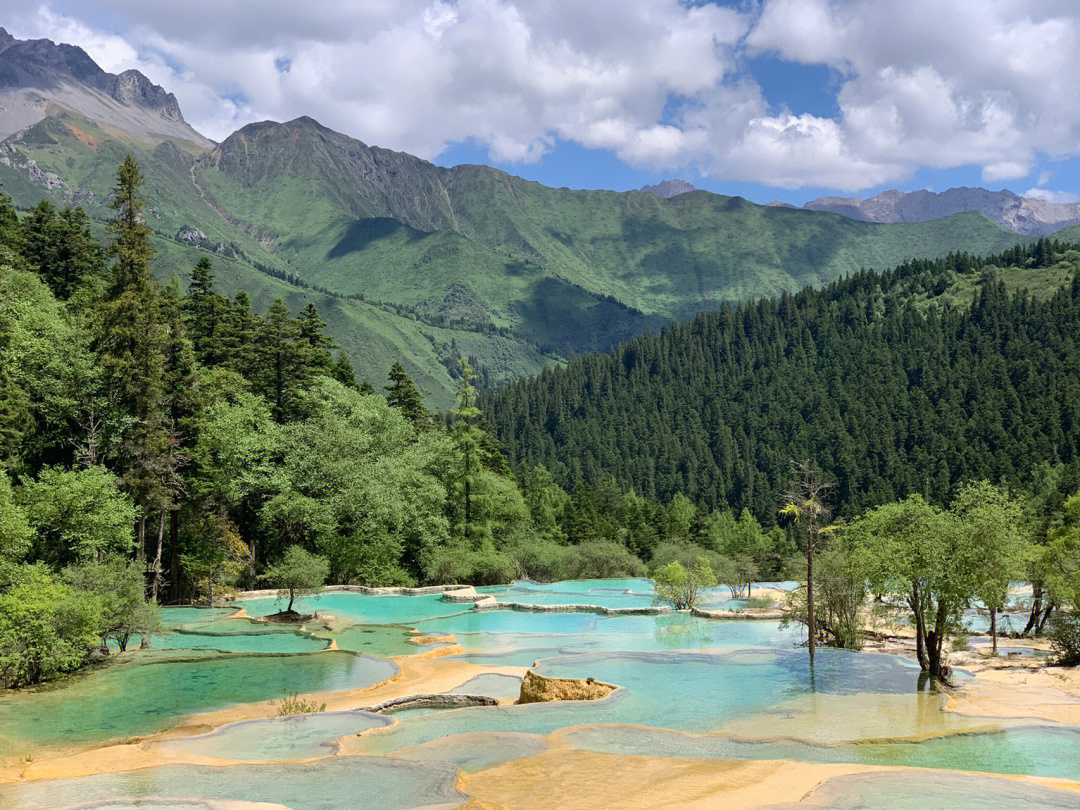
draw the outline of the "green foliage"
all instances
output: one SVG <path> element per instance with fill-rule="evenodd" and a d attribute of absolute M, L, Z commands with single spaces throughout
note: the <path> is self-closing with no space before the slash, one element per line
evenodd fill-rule
<path fill-rule="evenodd" d="M 1064 666 L 1075 666 L 1080 665 L 1080 614 L 1075 611 L 1057 611 L 1050 619 L 1048 634 L 1052 647 L 1056 655 L 1056 664 Z"/>
<path fill-rule="evenodd" d="M 389 373 L 389 385 L 385 386 L 387 394 L 387 400 L 390 405 L 401 410 L 403 414 L 414 426 L 419 428 L 424 426 L 430 421 L 430 414 L 424 406 L 422 396 L 400 362 L 395 362 Z"/>
<path fill-rule="evenodd" d="M 659 598 L 668 603 L 676 610 L 680 610 L 693 608 L 700 591 L 716 585 L 716 577 L 706 558 L 701 557 L 688 569 L 676 561 L 664 565 L 654 573 L 655 589 Z"/>
<path fill-rule="evenodd" d="M 102 562 L 89 562 L 65 568 L 63 579 L 68 585 L 97 599 L 100 606 L 99 631 L 104 649 L 108 639 L 113 640 L 121 652 L 126 651 L 131 636 L 140 635 L 145 643 L 151 635 L 161 631 L 161 624 L 156 603 L 148 603 L 145 597 L 145 578 L 143 568 L 139 563 L 119 557 L 112 557 Z"/>
<path fill-rule="evenodd" d="M 82 208 L 68 207 L 59 212 L 46 200 L 42 200 L 22 222 L 22 253 L 29 269 L 38 274 L 59 300 L 70 299 L 82 286 L 103 281 L 105 273 L 105 258 L 103 250 L 91 235 L 89 218 Z"/>
<path fill-rule="evenodd" d="M 1045 553 L 1041 560 L 1040 570 L 1041 578 L 1052 596 L 1059 604 L 1071 606 L 1073 611 L 1080 611 L 1080 492 L 1069 497 L 1065 502 L 1061 524 L 1050 530 Z"/>
<path fill-rule="evenodd" d="M 33 538 L 33 531 L 21 507 L 16 503 L 12 490 L 10 478 L 4 470 L 0 468 L 0 566 L 5 561 L 22 561 L 30 551 Z"/>
<path fill-rule="evenodd" d="M 282 717 L 287 717 L 313 713 L 325 712 L 326 707 L 326 703 L 319 704 L 314 701 L 299 697 L 297 693 L 293 692 L 277 702 L 277 716 Z"/>
<path fill-rule="evenodd" d="M 280 598 L 288 598 L 288 605 L 285 612 L 291 614 L 295 597 L 300 596 L 317 594 L 319 588 L 325 584 L 329 571 L 329 565 L 325 559 L 294 545 L 286 549 L 280 560 L 269 567 L 263 576 L 264 580 L 272 587 L 278 589 Z"/>
<path fill-rule="evenodd" d="M 17 498 L 34 533 L 32 557 L 48 562 L 58 568 L 72 563 L 97 561 L 110 554 L 128 554 L 132 549 L 132 531 L 138 514 L 130 496 L 120 490 L 115 476 L 100 465 L 79 470 L 65 470 L 54 467 L 43 468 L 36 480 L 24 479 Z"/>
<path fill-rule="evenodd" d="M 47 447 L 66 442 L 75 430 L 80 408 L 79 395 L 93 388 L 93 371 L 85 337 L 42 281 L 34 274 L 11 265 L 0 256 L 0 462 L 15 468 L 20 461 L 30 464 L 37 462 Z"/>
<path fill-rule="evenodd" d="M 824 288 L 731 307 L 626 343 L 610 355 L 584 357 L 483 397 L 483 414 L 515 463 L 544 465 L 568 491 L 611 479 L 651 500 L 673 501 L 679 493 L 707 509 L 747 509 L 766 527 L 772 526 L 790 474 L 788 459 L 812 457 L 836 487 L 831 500 L 839 516 L 849 518 L 870 507 L 919 492 L 939 503 L 950 501 L 963 481 L 982 479 L 1024 485 L 1035 462 L 1056 457 L 1074 467 L 1080 460 L 1080 356 L 1074 336 L 1080 331 L 1080 282 L 1069 283 L 1045 300 L 1010 294 L 1000 280 L 982 284 L 957 305 L 915 297 L 914 289 L 943 277 L 977 273 L 984 260 L 952 255 L 937 262 L 911 262 L 885 274 L 860 272 Z M 1027 263 L 1025 251 L 985 260 Z"/>
<path fill-rule="evenodd" d="M 36 684 L 77 669 L 85 662 L 91 649 L 100 642 L 100 606 L 97 599 L 58 581 L 41 565 L 20 566 L 7 588 L 0 590 L 0 686 L 9 687 Z"/>

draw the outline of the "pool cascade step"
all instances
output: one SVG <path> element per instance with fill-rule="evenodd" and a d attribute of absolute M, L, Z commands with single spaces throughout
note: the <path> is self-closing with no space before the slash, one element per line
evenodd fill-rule
<path fill-rule="evenodd" d="M 480 597 L 474 604 L 474 610 L 505 610 L 534 613 L 589 613 L 604 616 L 644 616 L 661 615 L 671 613 L 672 609 L 667 606 L 658 606 L 611 608 L 599 605 L 579 604 L 539 604 L 515 602 L 499 602 L 493 596 Z"/>
<path fill-rule="evenodd" d="M 498 706 L 500 701 L 496 698 L 480 695 L 434 693 L 428 694 L 409 695 L 391 699 L 372 706 L 358 708 L 353 711 L 375 714 L 390 714 L 394 712 L 410 709 L 449 709 L 482 706 Z"/>
<path fill-rule="evenodd" d="M 768 620 L 775 621 L 782 620 L 785 616 L 785 612 L 778 608 L 750 608 L 743 610 L 713 610 L 691 607 L 688 612 L 695 617 L 720 620 Z"/>
<path fill-rule="evenodd" d="M 468 589 L 475 595 L 475 591 L 472 586 L 462 585 L 440 585 L 416 587 L 398 587 L 394 586 L 380 587 L 374 587 L 361 585 L 330 585 L 319 589 L 319 593 L 350 592 L 376 596 L 384 595 L 395 596 L 421 596 L 437 594 L 447 594 Z M 226 603 L 236 601 L 274 597 L 278 596 L 279 589 L 261 589 L 244 591 L 223 598 L 222 602 Z M 449 601 L 472 601 L 471 599 L 447 600 Z"/>

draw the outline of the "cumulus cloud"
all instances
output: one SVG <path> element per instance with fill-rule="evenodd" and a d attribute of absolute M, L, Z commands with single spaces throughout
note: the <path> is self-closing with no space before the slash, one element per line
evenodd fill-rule
<path fill-rule="evenodd" d="M 1026 178 L 1043 155 L 1061 159 L 1078 153 L 1080 109 L 1075 103 L 1072 77 L 1080 70 L 1080 9 L 1065 0 L 910 0 L 770 0 L 731 7 L 671 0 L 371 0 L 298 4 L 287 0 L 186 0 L 184 4 L 120 0 L 52 0 L 46 5 L 26 3 L 9 12 L 8 26 L 19 36 L 44 36 L 81 45 L 109 71 L 135 66 L 176 94 L 189 122 L 218 140 L 248 121 L 306 115 L 367 142 L 435 158 L 452 143 L 468 140 L 481 144 L 495 161 L 534 162 L 564 141 L 611 151 L 628 164 L 657 171 L 691 167 L 716 180 L 747 180 L 787 187 L 818 186 L 854 191 L 901 179 L 920 167 L 978 166 L 986 183 Z M 830 117 L 776 104 L 766 96 L 749 66 L 756 56 L 830 68 L 838 113 Z"/>

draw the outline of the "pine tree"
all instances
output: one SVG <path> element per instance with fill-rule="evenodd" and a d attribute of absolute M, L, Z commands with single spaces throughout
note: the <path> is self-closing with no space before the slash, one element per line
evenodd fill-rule
<path fill-rule="evenodd" d="M 480 412 L 477 406 L 477 392 L 473 384 L 475 376 L 470 366 L 466 362 L 462 368 L 462 376 L 457 398 L 457 406 L 451 411 L 454 418 L 452 435 L 457 457 L 457 466 L 453 483 L 452 501 L 457 511 L 454 532 L 473 548 L 477 548 L 490 540 L 490 526 L 485 513 L 485 500 L 481 491 L 481 475 L 483 467 L 482 432 L 478 426 Z"/>
<path fill-rule="evenodd" d="M 209 258 L 201 257 L 193 269 L 187 297 L 183 304 L 187 333 L 198 361 L 205 366 L 214 366 L 224 363 L 229 354 L 229 347 L 225 344 L 228 333 L 225 316 L 227 307 L 227 301 L 216 292 L 212 265 Z"/>
<path fill-rule="evenodd" d="M 300 393 L 309 376 L 309 345 L 302 339 L 298 322 L 290 318 L 288 309 L 281 300 L 277 298 L 271 306 L 258 332 L 255 348 L 257 367 L 253 372 L 251 380 L 255 392 L 263 396 L 269 402 L 274 419 L 280 423 L 285 423 L 298 416 Z"/>
<path fill-rule="evenodd" d="M 426 427 L 430 422 L 430 414 L 424 406 L 422 396 L 400 362 L 395 362 L 391 368 L 389 374 L 390 384 L 384 387 L 387 392 L 387 400 L 390 405 L 400 410 L 413 425 L 419 428 Z"/>
<path fill-rule="evenodd" d="M 22 223 L 22 251 L 30 269 L 39 274 L 58 299 L 67 300 L 86 280 L 103 278 L 106 263 L 104 253 L 90 233 L 89 220 L 82 208 L 68 208 L 58 213 L 48 201 L 42 201 Z"/>
<path fill-rule="evenodd" d="M 303 312 L 297 321 L 300 342 L 307 351 L 305 362 L 312 369 L 326 371 L 331 364 L 331 355 L 330 351 L 334 342 L 322 333 L 327 324 L 320 316 L 314 303 L 308 302 Z"/>
<path fill-rule="evenodd" d="M 141 558 L 145 551 L 145 528 L 147 516 L 173 508 L 170 488 L 161 475 L 162 464 L 169 453 L 169 435 L 165 373 L 168 332 L 163 316 L 159 289 L 151 274 L 150 265 L 154 252 L 150 241 L 151 229 L 143 222 L 141 187 L 144 181 L 139 166 L 129 154 L 118 169 L 111 206 L 117 214 L 110 228 L 114 238 L 108 249 L 114 260 L 111 279 L 104 304 L 96 346 L 105 374 L 110 400 L 124 413 L 130 415 L 121 437 L 119 463 L 124 483 L 133 494 L 140 509 L 137 527 L 137 552 Z"/>

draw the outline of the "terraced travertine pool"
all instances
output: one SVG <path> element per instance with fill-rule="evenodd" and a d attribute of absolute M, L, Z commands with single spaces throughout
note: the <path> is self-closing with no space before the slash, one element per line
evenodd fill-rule
<path fill-rule="evenodd" d="M 686 806 L 721 806 L 726 788 L 708 779 L 741 763 L 796 763 L 813 777 L 793 807 L 827 808 L 1080 807 L 1080 728 L 1039 716 L 977 717 L 948 710 L 949 695 L 920 689 L 917 667 L 902 656 L 821 649 L 811 668 L 799 631 L 768 620 L 715 620 L 680 614 L 606 616 L 582 612 L 524 612 L 443 601 L 440 595 L 370 595 L 338 591 L 302 603 L 298 610 L 318 614 L 299 629 L 260 621 L 279 607 L 273 598 L 246 599 L 218 609 L 166 608 L 165 630 L 148 651 L 125 654 L 90 672 L 39 690 L 0 694 L 0 807 L 20 810 L 63 807 L 226 807 L 213 802 L 255 802 L 300 810 L 347 807 L 452 807 L 468 801 L 471 784 L 494 806 L 517 807 L 514 782 L 548 773 L 560 784 L 610 778 L 604 773 L 566 773 L 579 756 L 628 758 L 663 775 L 666 763 L 697 763 L 694 781 L 672 782 Z M 655 603 L 648 579 L 525 583 L 482 590 L 500 604 L 641 607 Z M 510 705 L 527 666 L 553 677 L 591 677 L 622 687 L 601 701 Z M 379 714 L 354 710 L 389 697 L 430 691 L 498 697 L 503 705 Z M 278 719 L 265 703 L 293 693 L 318 693 L 331 704 L 327 712 Z M 593 806 L 584 792 L 534 794 L 531 807 Z M 775 805 L 787 786 L 762 776 L 751 806 Z M 613 778 L 607 806 L 635 806 Z M 709 607 L 742 609 L 719 589 L 707 595 Z M 172 727 L 195 724 L 190 733 L 159 735 Z M 132 737 L 143 738 L 132 747 L 109 747 Z"/>

